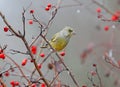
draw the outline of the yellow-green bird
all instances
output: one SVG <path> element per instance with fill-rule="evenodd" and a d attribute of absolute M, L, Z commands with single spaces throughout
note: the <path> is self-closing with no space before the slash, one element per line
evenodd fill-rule
<path fill-rule="evenodd" d="M 51 40 L 49 42 L 52 47 L 57 51 L 60 51 L 64 49 L 67 45 L 71 37 L 72 36 L 76 33 L 72 30 L 74 29 L 68 26 L 67 26 L 60 31 L 54 35 L 53 36 Z"/>

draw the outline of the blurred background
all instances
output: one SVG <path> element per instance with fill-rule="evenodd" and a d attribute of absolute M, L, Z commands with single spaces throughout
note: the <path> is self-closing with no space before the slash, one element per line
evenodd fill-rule
<path fill-rule="evenodd" d="M 120 41 L 119 37 L 120 31 L 120 29 L 119 22 L 103 21 L 102 20 L 98 18 L 98 14 L 95 10 L 100 7 L 102 11 L 101 13 L 106 19 L 106 20 L 111 18 L 111 14 L 108 13 L 103 9 L 99 6 L 95 4 L 92 0 L 61 0 L 61 4 L 57 14 L 54 19 L 52 24 L 49 29 L 48 33 L 46 37 L 49 39 L 51 38 L 53 34 L 59 31 L 66 26 L 70 26 L 74 28 L 76 34 L 75 36 L 71 38 L 70 42 L 66 48 L 66 54 L 64 58 L 64 61 L 66 64 L 70 69 L 74 75 L 74 76 L 77 80 L 80 86 L 84 85 L 84 84 L 88 86 L 88 87 L 92 87 L 91 83 L 88 79 L 87 73 L 94 69 L 91 64 L 97 64 L 97 68 L 101 78 L 102 84 L 103 82 L 104 87 L 119 87 L 120 85 L 119 80 L 119 75 L 120 69 L 118 69 L 114 67 L 106 62 L 105 61 L 103 57 L 105 52 L 107 51 L 107 52 L 111 49 L 113 49 L 113 55 L 117 61 L 118 60 L 120 59 L 119 53 L 120 51 L 119 47 Z M 39 20 L 40 20 L 46 24 L 49 20 L 51 16 L 51 12 L 49 11 L 45 11 L 45 8 L 49 2 L 53 5 L 56 5 L 57 1 L 58 0 L 0 0 L 0 10 L 5 16 L 8 22 L 14 27 L 16 31 L 18 30 L 22 31 L 22 16 L 23 8 L 25 8 L 29 7 L 28 10 L 25 15 L 26 17 L 26 38 L 29 44 L 31 43 L 33 39 L 32 38 L 36 37 L 39 33 L 38 25 L 34 22 L 33 25 L 29 25 L 27 21 L 28 20 L 32 18 L 29 12 L 30 8 L 35 10 L 35 14 Z M 2 46 L 6 44 L 8 45 L 7 49 L 8 53 L 10 49 L 14 49 L 24 51 L 26 50 L 24 45 L 22 41 L 14 37 L 6 36 L 10 34 L 9 32 L 5 32 L 4 33 L 3 28 L 5 25 L 0 17 L 0 45 Z M 120 0 L 95 0 L 97 1 L 108 9 L 112 12 L 118 11 L 120 8 Z M 75 86 L 71 79 L 69 75 L 67 75 L 65 71 L 60 76 L 62 82 L 67 84 L 71 87 L 75 87 Z M 19 64 L 21 64 L 21 61 L 27 56 L 19 54 L 13 55 L 9 53 L 8 54 Z M 82 54 L 89 46 L 93 46 L 93 51 L 87 55 L 88 56 L 83 59 L 81 56 Z M 8 83 L 8 87 L 10 86 L 9 81 L 12 79 L 20 79 L 20 78 L 10 76 L 12 77 L 8 78 L 5 78 L 6 83 Z M 109 26 L 110 29 L 107 31 L 104 30 L 104 26 Z M 94 78 L 95 82 L 99 84 L 99 81 L 97 77 Z M 105 76 L 108 71 L 111 75 L 108 77 Z M 0 64 L 1 67 L 4 62 L 1 59 Z M 118 81 L 119 85 L 114 86 L 116 81 Z M 39 41 L 35 44 L 39 47 L 40 44 Z M 45 68 L 42 68 L 43 72 L 47 72 Z M 48 73 L 48 78 L 52 78 L 50 77 L 54 74 L 49 75 Z M 112 47 L 108 45 L 112 43 Z M 29 65 L 28 63 L 28 67 L 26 66 L 29 70 Z"/>

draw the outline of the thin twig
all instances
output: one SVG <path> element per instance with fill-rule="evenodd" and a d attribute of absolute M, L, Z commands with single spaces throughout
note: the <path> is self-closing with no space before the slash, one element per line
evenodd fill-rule
<path fill-rule="evenodd" d="M 20 37 L 22 36 L 18 34 L 15 30 L 7 21 L 5 17 L 2 13 L 1 11 L 0 14 L 0 15 L 4 22 L 9 28 L 12 33 L 18 37 Z"/>
<path fill-rule="evenodd" d="M 1 74 L 2 74 L 13 69 L 18 68 L 16 67 L 10 67 L 10 68 L 0 73 Z"/>
<path fill-rule="evenodd" d="M 22 54 L 29 55 L 29 53 L 16 50 L 12 49 L 9 50 L 13 52 L 9 52 L 12 54 L 16 54 L 18 53 Z"/>
<path fill-rule="evenodd" d="M 88 71 L 87 76 L 88 80 L 91 82 L 93 87 L 99 87 L 99 85 L 98 85 L 94 82 L 93 77 L 90 72 L 90 76 L 89 78 L 89 73 Z"/>
<path fill-rule="evenodd" d="M 48 87 L 49 87 L 49 83 L 48 82 L 45 78 L 43 74 L 40 69 L 39 69 L 37 64 L 34 58 L 34 57 L 30 51 L 29 45 L 28 44 L 25 38 L 21 38 L 25 45 L 30 54 L 29 54 L 31 58 L 33 61 L 35 67 L 39 74 L 43 79 L 43 80 L 47 86 Z"/>
<path fill-rule="evenodd" d="M 54 6 L 54 10 L 52 11 L 52 15 L 47 24 L 45 28 L 43 29 L 48 29 L 50 25 L 53 21 L 53 20 L 55 17 L 57 13 L 61 3 L 61 0 L 58 0 L 57 4 L 58 5 Z M 46 35 L 45 34 L 45 36 L 46 36 Z"/>
<path fill-rule="evenodd" d="M 25 14 L 26 10 L 24 8 L 23 10 L 22 16 L 23 28 L 23 37 L 25 37 Z"/>
<path fill-rule="evenodd" d="M 50 52 L 44 59 L 41 63 L 41 65 L 46 61 L 53 52 Z M 36 70 L 36 68 L 35 68 L 32 73 L 31 75 L 31 79 L 32 78 Z"/>
<path fill-rule="evenodd" d="M 102 8 L 107 12 L 112 15 L 115 14 L 113 13 L 107 8 L 106 7 L 95 0 L 92 0 L 93 2 L 94 3 Z"/>
<path fill-rule="evenodd" d="M 76 86 L 76 87 L 80 87 L 79 86 L 72 73 L 70 70 L 63 61 L 62 59 L 56 51 L 56 55 L 64 66 L 65 68 L 69 73 L 69 74 L 71 77 Z"/>
<path fill-rule="evenodd" d="M 103 87 L 102 83 L 101 78 L 98 72 L 97 68 L 96 66 L 95 70 L 98 77 L 100 83 L 100 87 Z"/>
<path fill-rule="evenodd" d="M 52 52 L 48 53 L 48 54 L 41 63 L 42 64 L 46 61 L 53 52 Z"/>
<path fill-rule="evenodd" d="M 6 55 L 6 57 L 12 61 L 16 66 L 19 70 L 24 78 L 27 80 L 29 86 L 30 84 L 31 86 L 31 83 L 24 73 L 20 67 L 10 56 Z"/>
<path fill-rule="evenodd" d="M 105 61 L 110 64 L 114 67 L 120 69 L 120 66 L 115 65 L 117 64 L 112 63 L 110 59 L 106 58 L 105 57 Z"/>
<path fill-rule="evenodd" d="M 55 80 L 56 80 L 60 73 L 61 72 L 57 73 L 57 74 L 50 83 L 49 85 L 50 87 Z"/>
<path fill-rule="evenodd" d="M 1 82 L 2 87 L 6 87 L 6 85 L 3 81 L 1 77 L 0 79 L 0 84 Z"/>
<path fill-rule="evenodd" d="M 34 14 L 32 14 L 33 20 L 33 21 L 37 22 L 40 26 L 41 29 L 45 26 L 42 22 L 37 19 Z"/>

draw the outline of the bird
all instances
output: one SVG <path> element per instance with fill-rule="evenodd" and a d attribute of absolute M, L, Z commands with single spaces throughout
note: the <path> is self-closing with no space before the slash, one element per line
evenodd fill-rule
<path fill-rule="evenodd" d="M 59 52 L 60 51 L 64 49 L 68 44 L 70 40 L 70 39 L 74 34 L 75 36 L 75 31 L 73 30 L 74 29 L 68 26 L 67 26 L 65 27 L 60 31 L 53 35 L 50 41 L 49 42 L 51 46 L 54 50 Z"/>

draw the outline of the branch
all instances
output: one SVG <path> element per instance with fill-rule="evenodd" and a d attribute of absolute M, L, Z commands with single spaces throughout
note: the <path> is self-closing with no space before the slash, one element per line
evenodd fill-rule
<path fill-rule="evenodd" d="M 92 0 L 93 2 L 94 3 L 102 8 L 107 12 L 112 15 L 115 14 L 113 13 L 103 5 L 96 1 L 97 0 Z"/>
<path fill-rule="evenodd" d="M 1 77 L 0 79 L 0 84 L 1 82 L 2 87 L 6 87 L 6 85 L 3 81 Z"/>
<path fill-rule="evenodd" d="M 41 30 L 45 25 L 38 20 L 35 16 L 36 15 L 32 14 L 33 20 L 33 21 L 37 22 L 40 26 Z"/>
<path fill-rule="evenodd" d="M 11 54 L 17 54 L 17 53 L 20 53 L 21 54 L 29 55 L 29 53 L 28 52 L 21 52 L 22 51 L 14 50 L 14 49 L 10 49 L 10 51 L 12 51 L 12 52 L 10 52 Z M 12 53 L 13 52 L 13 53 Z"/>
<path fill-rule="evenodd" d="M 8 24 L 7 20 L 5 18 L 2 13 L 0 12 L 0 15 L 2 18 L 5 24 L 10 28 L 10 30 L 15 34 L 16 37 L 18 37 L 19 39 L 21 39 L 26 47 L 26 48 L 27 49 L 32 60 L 34 60 L 33 62 L 36 69 L 36 68 L 39 74 L 43 78 L 43 80 L 47 86 L 47 87 L 49 87 L 49 84 L 45 78 L 42 73 L 41 70 L 39 70 L 39 69 L 32 53 L 31 53 L 30 48 L 26 40 L 25 37 L 22 36 L 20 32 L 17 33 L 17 32 L 14 31 L 14 29 L 11 27 L 11 25 Z M 18 65 L 18 67 L 22 74 L 25 76 L 21 70 L 19 66 L 16 62 L 14 62 L 15 61 L 10 58 L 9 56 L 6 55 L 9 59 L 11 59 L 11 61 L 13 61 L 15 65 Z M 29 84 L 29 85 L 31 85 L 28 79 L 25 77 Z M 18 33 L 20 33 L 18 34 Z"/>
<path fill-rule="evenodd" d="M 25 75 L 20 67 L 10 56 L 6 55 L 6 57 L 12 61 L 16 66 L 18 68 L 22 75 L 27 81 L 30 86 L 31 83 L 27 77 Z"/>
<path fill-rule="evenodd" d="M 48 87 L 49 87 L 49 84 L 42 73 L 40 69 L 39 69 L 37 64 L 34 58 L 34 57 L 31 52 L 28 44 L 25 38 L 21 38 L 25 45 L 27 50 L 28 50 L 30 56 L 33 61 L 35 67 L 39 74 L 40 75 L 47 86 Z"/>
<path fill-rule="evenodd" d="M 1 11 L 0 14 L 0 15 L 4 22 L 8 27 L 12 33 L 16 35 L 17 37 L 21 37 L 22 36 L 18 34 L 7 21 L 5 17 L 2 13 Z"/>
<path fill-rule="evenodd" d="M 58 0 L 57 4 L 58 5 L 54 6 L 54 11 L 52 11 L 52 15 L 47 24 L 45 28 L 43 29 L 48 29 L 50 24 L 51 24 L 57 13 L 61 3 L 61 0 Z"/>
<path fill-rule="evenodd" d="M 55 80 L 56 80 L 60 73 L 61 72 L 57 73 L 57 74 L 50 83 L 49 85 L 50 87 Z"/>
<path fill-rule="evenodd" d="M 98 72 L 97 68 L 96 66 L 95 70 L 98 77 L 100 83 L 100 87 L 103 87 L 102 83 L 101 78 Z"/>
<path fill-rule="evenodd" d="M 118 68 L 119 70 L 120 68 L 120 67 L 117 62 L 117 61 L 114 60 L 113 62 L 112 58 L 109 57 L 108 53 L 105 53 L 104 58 L 105 61 L 110 64 L 114 67 Z"/>
<path fill-rule="evenodd" d="M 25 37 L 25 14 L 26 10 L 24 8 L 23 10 L 22 16 L 23 28 L 23 37 Z"/>

